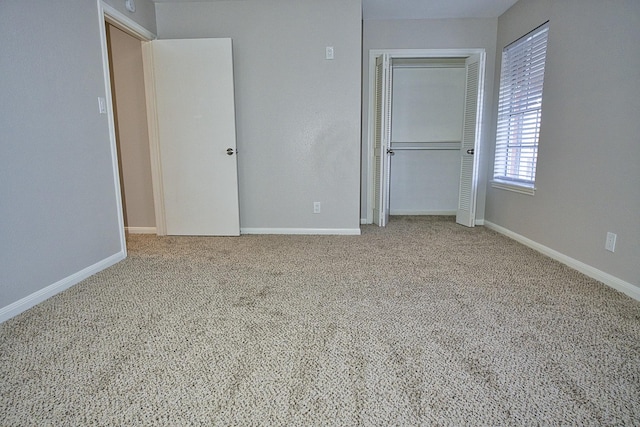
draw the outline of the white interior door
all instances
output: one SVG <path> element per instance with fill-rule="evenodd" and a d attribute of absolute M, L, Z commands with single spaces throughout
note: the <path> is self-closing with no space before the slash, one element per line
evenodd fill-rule
<path fill-rule="evenodd" d="M 478 163 L 477 146 L 479 139 L 479 130 L 478 121 L 481 109 L 481 88 L 483 80 L 483 68 L 480 55 L 471 55 L 466 61 L 465 106 L 464 110 L 462 142 L 460 151 L 461 157 L 459 200 L 456 218 L 456 223 L 469 227 L 475 227 L 475 219 Z"/>
<path fill-rule="evenodd" d="M 373 212 L 374 223 L 381 227 L 385 227 L 389 220 L 390 157 L 391 121 L 391 68 L 389 55 L 384 54 L 376 59 L 375 74 L 375 101 L 374 106 L 375 110 L 374 117 L 374 162 L 375 174 L 374 179 L 375 187 L 374 192 L 375 198 Z"/>
<path fill-rule="evenodd" d="M 232 46 L 231 39 L 183 39 L 179 40 L 157 40 L 152 42 L 153 70 L 154 74 L 158 137 L 165 216 L 166 233 L 170 235 L 239 235 L 239 214 Z"/>

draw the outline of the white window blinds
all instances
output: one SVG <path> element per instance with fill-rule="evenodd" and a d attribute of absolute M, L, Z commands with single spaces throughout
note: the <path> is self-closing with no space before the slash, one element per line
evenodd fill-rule
<path fill-rule="evenodd" d="M 503 49 L 500 83 L 494 171 L 494 182 L 533 189 L 535 181 L 539 134 L 541 122 L 541 110 L 548 31 L 548 22 Z"/>

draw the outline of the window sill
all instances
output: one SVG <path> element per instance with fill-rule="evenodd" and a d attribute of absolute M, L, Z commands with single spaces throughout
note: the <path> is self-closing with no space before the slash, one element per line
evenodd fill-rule
<path fill-rule="evenodd" d="M 509 191 L 510 191 L 533 196 L 535 193 L 535 187 L 529 186 L 520 185 L 513 183 L 509 183 L 501 181 L 491 181 L 491 187 Z"/>

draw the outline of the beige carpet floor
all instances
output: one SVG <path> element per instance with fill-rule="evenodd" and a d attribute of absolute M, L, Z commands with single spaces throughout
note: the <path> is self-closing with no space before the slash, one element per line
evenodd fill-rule
<path fill-rule="evenodd" d="M 0 325 L 0 426 L 124 425 L 319 426 L 640 425 L 640 303 L 488 229 L 459 227 L 448 217 L 394 217 L 386 230 L 364 225 L 362 236 L 244 236 L 232 238 L 129 236 L 129 258 Z"/>

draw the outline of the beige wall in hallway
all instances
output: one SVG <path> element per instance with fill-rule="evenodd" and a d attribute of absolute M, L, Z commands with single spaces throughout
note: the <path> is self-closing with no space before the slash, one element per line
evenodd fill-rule
<path fill-rule="evenodd" d="M 141 41 L 108 24 L 108 35 L 110 48 L 112 81 L 119 155 L 121 185 L 123 192 L 123 203 L 126 227 L 155 227 L 155 218 L 146 110 Z"/>

